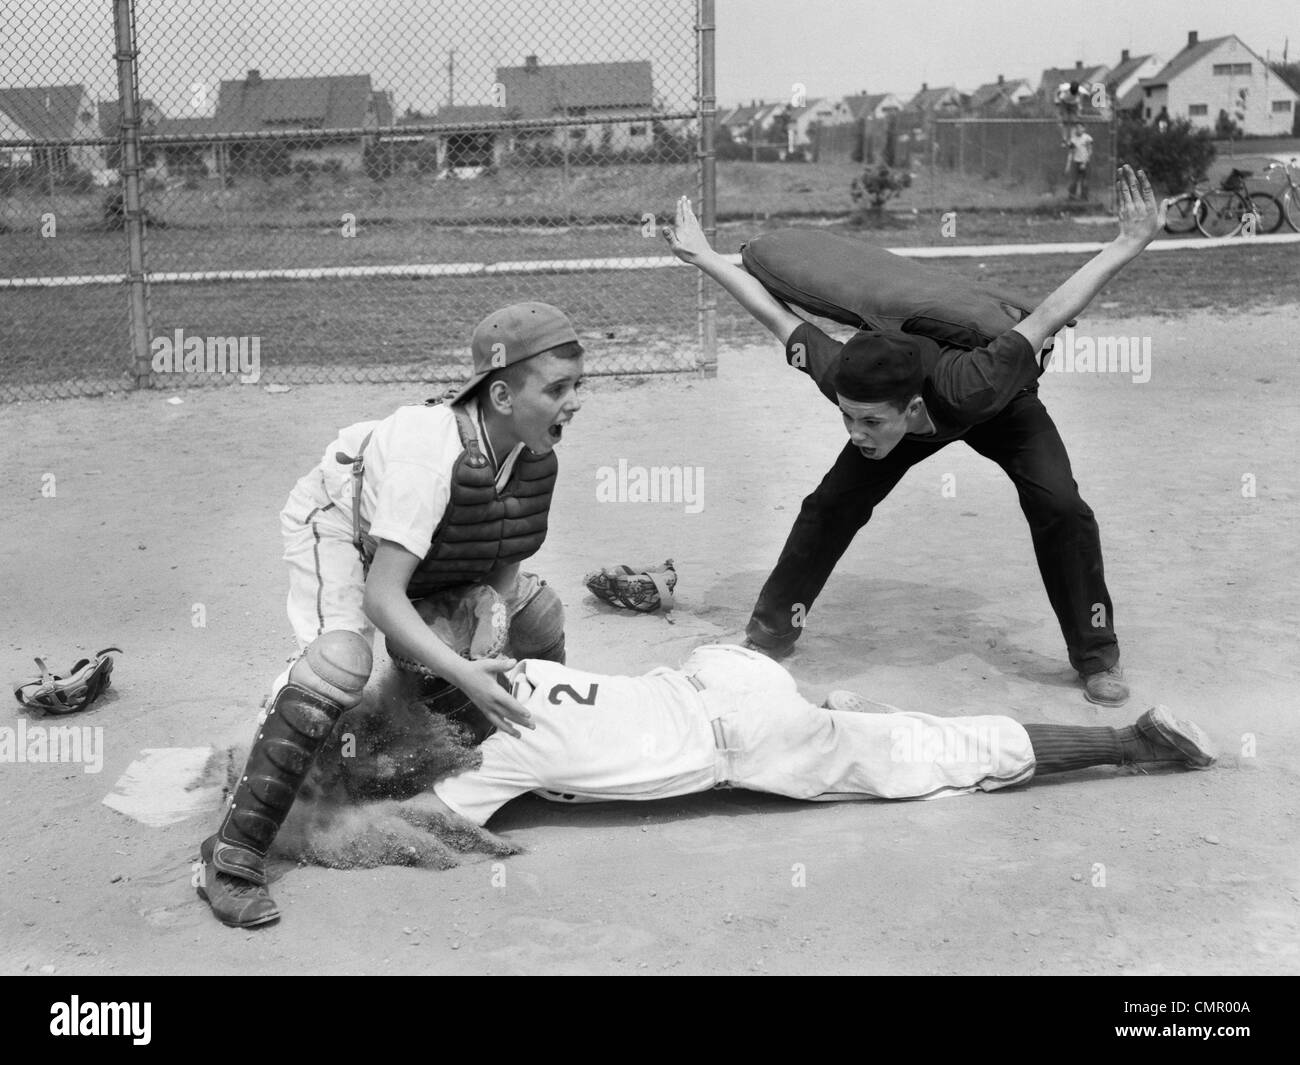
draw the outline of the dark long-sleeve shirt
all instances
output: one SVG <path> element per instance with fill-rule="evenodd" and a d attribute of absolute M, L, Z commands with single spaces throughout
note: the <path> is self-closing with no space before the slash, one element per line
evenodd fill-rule
<path fill-rule="evenodd" d="M 1013 329 L 995 338 L 988 346 L 967 350 L 944 348 L 925 336 L 909 335 L 919 344 L 925 375 L 921 393 L 936 434 L 923 437 L 929 441 L 954 440 L 971 427 L 992 418 L 1003 409 L 1018 392 L 1035 384 L 1041 372 L 1031 343 Z M 823 395 L 838 406 L 833 380 L 837 359 L 844 345 L 808 322 L 796 327 L 786 344 L 786 361 L 810 376 Z"/>

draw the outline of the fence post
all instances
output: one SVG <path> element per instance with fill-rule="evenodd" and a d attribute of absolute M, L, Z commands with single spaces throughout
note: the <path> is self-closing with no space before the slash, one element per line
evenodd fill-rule
<path fill-rule="evenodd" d="M 716 243 L 716 166 L 715 143 L 716 101 L 715 39 L 715 0 L 697 0 L 697 46 L 698 78 L 697 109 L 699 134 L 698 167 L 702 227 L 710 244 Z M 714 377 L 717 372 L 717 348 L 716 325 L 717 303 L 716 286 L 700 272 L 697 282 L 697 296 L 701 353 L 701 369 L 705 376 Z"/>
<path fill-rule="evenodd" d="M 129 292 L 130 336 L 132 356 L 131 375 L 135 388 L 147 387 L 151 370 L 147 292 L 144 258 L 145 218 L 141 203 L 140 174 L 141 168 L 139 99 L 133 0 L 114 0 L 114 17 L 122 144 L 121 149 L 120 172 L 123 190 L 123 216 L 128 245 L 128 266 L 127 281 Z"/>

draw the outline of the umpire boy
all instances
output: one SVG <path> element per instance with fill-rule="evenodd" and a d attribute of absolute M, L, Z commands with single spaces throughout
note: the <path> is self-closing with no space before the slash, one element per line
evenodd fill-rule
<path fill-rule="evenodd" d="M 557 468 L 554 446 L 579 407 L 584 351 L 566 315 L 546 303 L 522 303 L 497 311 L 479 323 L 472 337 L 473 375 L 447 402 L 405 406 L 379 422 L 361 422 L 341 430 L 318 465 L 297 482 L 280 517 L 291 578 L 287 608 L 302 655 L 277 680 L 246 764 L 218 830 L 200 848 L 204 879 L 198 890 L 223 924 L 255 927 L 277 919 L 280 913 L 268 892 L 265 858 L 337 717 L 358 703 L 371 671 L 373 634 L 383 632 L 390 652 L 463 692 L 497 728 L 518 736 L 512 722 L 534 728 L 528 712 L 497 680 L 514 662 L 508 658 L 467 661 L 431 631 L 414 604 L 434 594 L 495 603 L 508 634 L 508 650 L 518 656 L 564 662 L 564 609 L 554 590 L 518 566 L 544 542 Z"/>
<path fill-rule="evenodd" d="M 747 644 L 777 659 L 789 653 L 801 632 L 802 621 L 853 538 L 908 469 L 958 438 L 1000 465 L 1014 483 L 1029 526 L 1041 577 L 1089 701 L 1117 707 L 1128 699 L 1104 576 L 1098 527 L 1091 509 L 1080 497 L 1063 441 L 1037 394 L 1038 353 L 1048 339 L 1083 310 L 1101 289 L 1148 245 L 1162 225 L 1162 213 L 1146 176 L 1125 166 L 1116 181 L 1120 234 L 1014 327 L 981 349 L 943 352 L 927 338 L 899 332 L 859 333 L 843 345 L 795 315 L 749 274 L 712 250 L 685 196 L 678 203 L 676 224 L 663 229 L 673 253 L 716 281 L 786 346 L 787 361 L 807 372 L 827 398 L 838 405 L 850 440 L 818 487 L 805 500 L 774 569 L 762 589 L 747 628 Z"/>

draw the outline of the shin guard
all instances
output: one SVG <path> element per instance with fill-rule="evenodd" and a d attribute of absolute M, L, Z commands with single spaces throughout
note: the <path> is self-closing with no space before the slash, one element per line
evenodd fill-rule
<path fill-rule="evenodd" d="M 272 701 L 213 844 L 212 863 L 219 870 L 263 885 L 265 881 L 264 860 L 337 717 L 358 702 L 371 670 L 370 644 L 354 632 L 332 631 L 317 638 L 291 670 L 289 680 Z"/>

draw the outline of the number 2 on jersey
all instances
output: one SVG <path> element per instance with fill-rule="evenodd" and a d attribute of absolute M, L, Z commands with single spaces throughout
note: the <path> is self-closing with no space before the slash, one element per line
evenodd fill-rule
<path fill-rule="evenodd" d="M 583 705 L 594 705 L 598 689 L 598 683 L 591 683 L 585 696 L 581 695 L 574 687 L 568 684 L 558 684 L 552 687 L 548 695 L 548 703 L 559 706 L 561 695 L 567 695 L 571 701 Z"/>

